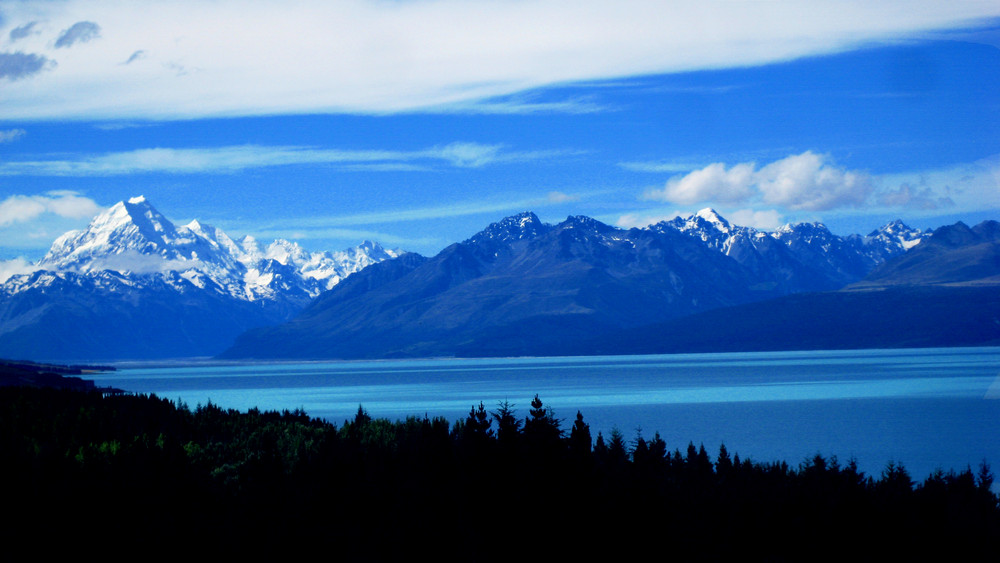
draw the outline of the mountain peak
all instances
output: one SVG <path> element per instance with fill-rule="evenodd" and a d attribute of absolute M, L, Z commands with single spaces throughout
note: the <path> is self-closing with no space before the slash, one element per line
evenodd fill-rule
<path fill-rule="evenodd" d="M 85 230 L 68 232 L 56 240 L 40 264 L 61 269 L 87 269 L 94 257 L 131 252 L 146 254 L 156 253 L 180 237 L 174 225 L 157 211 L 144 197 L 140 196 L 117 203 L 95 217 Z"/>
<path fill-rule="evenodd" d="M 485 229 L 472 237 L 466 242 L 479 242 L 487 240 L 506 243 L 536 236 L 545 230 L 545 226 L 533 212 L 528 211 L 510 216 L 491 224 Z"/>
<path fill-rule="evenodd" d="M 787 223 L 774 231 L 779 234 L 796 233 L 794 232 L 805 233 L 818 233 L 816 232 L 833 235 L 832 234 L 824 223 L 816 221 L 813 222 Z"/>
<path fill-rule="evenodd" d="M 719 222 L 728 224 L 728 221 L 722 218 L 715 209 L 711 208 L 705 208 L 698 211 L 695 215 L 711 222 Z"/>
<path fill-rule="evenodd" d="M 731 229 L 731 224 L 714 210 L 713 208 L 706 208 L 697 212 L 692 218 L 696 217 L 705 221 L 714 226 L 717 230 L 728 233 Z"/>
<path fill-rule="evenodd" d="M 867 236 L 871 237 L 876 236 L 882 233 L 894 234 L 913 231 L 913 230 L 902 222 L 902 220 L 897 218 L 874 230 Z"/>
<path fill-rule="evenodd" d="M 909 249 L 921 242 L 929 234 L 912 228 L 903 223 L 900 219 L 896 219 L 877 229 L 868 234 L 866 239 L 870 240 L 880 240 L 889 241 L 900 245 L 905 249 Z"/>
<path fill-rule="evenodd" d="M 568 218 L 556 227 L 562 229 L 570 229 L 577 228 L 605 235 L 620 230 L 617 228 L 606 224 L 589 216 L 577 215 L 566 217 Z"/>
<path fill-rule="evenodd" d="M 376 241 L 365 239 L 362 243 L 350 250 L 356 254 L 365 254 L 374 257 L 380 257 L 384 256 L 391 257 L 396 257 L 401 253 L 397 250 L 391 250 L 384 248 L 381 244 Z"/>

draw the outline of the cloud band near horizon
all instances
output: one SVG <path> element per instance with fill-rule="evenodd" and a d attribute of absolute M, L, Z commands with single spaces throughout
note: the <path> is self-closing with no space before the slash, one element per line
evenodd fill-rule
<path fill-rule="evenodd" d="M 177 119 L 306 113 L 381 113 L 451 110 L 517 112 L 516 103 L 489 104 L 489 100 L 552 85 L 654 74 L 759 65 L 834 52 L 945 28 L 976 25 L 1000 16 L 997 2 L 976 0 L 952 3 L 929 0 L 866 2 L 795 1 L 691 3 L 635 0 L 611 3 L 595 0 L 568 3 L 552 0 L 529 2 L 434 0 L 418 2 L 317 1 L 303 0 L 279 3 L 226 0 L 209 3 L 192 0 L 166 3 L 130 0 L 110 0 L 98 3 L 70 0 L 65 2 L 5 3 L 0 39 L 0 100 L 8 120 L 84 119 Z M 542 111 L 574 111 L 578 104 L 555 104 Z"/>
<path fill-rule="evenodd" d="M 204 173 L 230 173 L 248 169 L 292 165 L 319 164 L 339 165 L 368 170 L 416 170 L 429 168 L 436 164 L 465 168 L 475 168 L 502 162 L 520 162 L 573 154 L 577 151 L 559 150 L 537 151 L 511 151 L 502 146 L 465 142 L 455 142 L 449 144 L 407 151 L 395 150 L 365 150 L 329 149 L 310 147 L 246 145 L 199 148 L 148 148 L 97 155 L 82 155 L 73 159 L 59 158 L 45 158 L 30 160 L 16 160 L 0 163 L 0 176 L 112 176 L 151 173 L 185 174 Z"/>

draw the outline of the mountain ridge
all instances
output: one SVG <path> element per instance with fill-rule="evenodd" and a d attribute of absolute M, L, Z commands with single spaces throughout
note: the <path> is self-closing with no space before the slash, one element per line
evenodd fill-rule
<path fill-rule="evenodd" d="M 640 354 L 798 350 L 980 346 L 1000 346 L 1000 222 L 985 221 L 971 228 L 961 223 L 938 228 L 916 246 L 875 268 L 866 278 L 836 291 L 797 293 L 769 300 L 702 312 L 685 317 L 626 330 L 601 338 L 594 338 L 549 351 L 570 355 L 581 353 Z"/>
<path fill-rule="evenodd" d="M 45 256 L 33 265 L 34 272 L 12 276 L 0 285 L 0 355 L 48 360 L 104 360 L 212 356 L 227 348 L 236 336 L 249 328 L 277 323 L 289 319 L 319 294 L 371 264 L 394 258 L 401 252 L 382 248 L 377 242 L 365 241 L 356 247 L 336 252 L 307 252 L 295 243 L 280 239 L 264 245 L 248 235 L 235 242 L 221 230 L 195 220 L 178 228 L 141 196 L 117 203 L 95 217 L 85 229 L 68 232 L 56 239 Z"/>
<path fill-rule="evenodd" d="M 894 221 L 866 235 L 836 236 L 820 223 L 787 225 L 772 232 L 732 224 L 712 209 L 641 228 L 621 229 L 580 214 L 549 225 L 529 211 L 507 216 L 431 257 L 386 250 L 371 241 L 341 252 L 307 252 L 295 243 L 280 239 L 264 244 L 249 236 L 234 240 L 219 229 L 196 220 L 176 227 L 141 196 L 119 203 L 97 216 L 88 228 L 59 236 L 33 273 L 10 277 L 0 288 L 0 354 L 48 360 L 107 360 L 209 356 L 325 359 L 467 355 L 524 355 L 693 314 L 805 292 L 824 291 L 855 283 L 890 258 L 919 247 L 928 234 Z"/>
<path fill-rule="evenodd" d="M 456 355 L 520 355 L 599 335 L 710 309 L 766 299 L 800 291 L 819 291 L 857 280 L 886 256 L 905 252 L 902 242 L 887 236 L 882 228 L 869 237 L 836 237 L 822 225 L 793 226 L 774 234 L 731 225 L 710 209 L 695 215 L 638 229 L 619 229 L 585 216 L 571 216 L 556 225 L 542 224 L 534 213 L 524 212 L 493 223 L 471 237 L 409 267 L 395 270 L 392 277 L 361 291 L 335 288 L 324 294 L 288 324 L 256 329 L 241 336 L 222 358 L 311 359 L 401 357 Z M 917 242 L 924 234 L 907 228 L 904 239 Z M 385 271 L 385 267 L 361 272 L 356 280 Z"/>

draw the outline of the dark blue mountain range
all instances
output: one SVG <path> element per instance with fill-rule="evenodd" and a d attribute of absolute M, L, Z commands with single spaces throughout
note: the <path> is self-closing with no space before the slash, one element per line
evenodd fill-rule
<path fill-rule="evenodd" d="M 464 242 L 453 244 L 432 258 L 412 257 L 385 262 L 363 270 L 318 298 L 290 323 L 248 331 L 222 356 L 228 358 L 368 358 L 448 356 L 498 356 L 612 353 L 627 349 L 596 345 L 666 322 L 702 312 L 766 301 L 794 293 L 834 290 L 860 280 L 876 266 L 918 244 L 925 235 L 895 222 L 867 236 L 837 237 L 820 224 L 791 225 L 772 233 L 732 225 L 708 209 L 696 215 L 640 229 L 619 229 L 586 217 L 570 217 L 556 225 L 542 224 L 534 214 L 524 213 L 496 222 Z"/>

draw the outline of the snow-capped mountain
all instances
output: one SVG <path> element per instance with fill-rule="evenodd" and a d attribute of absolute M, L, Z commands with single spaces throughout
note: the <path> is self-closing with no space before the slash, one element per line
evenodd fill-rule
<path fill-rule="evenodd" d="M 118 203 L 93 219 L 87 228 L 60 236 L 30 274 L 14 275 L 0 285 L 0 355 L 48 359 L 105 358 L 101 351 L 115 349 L 116 357 L 154 357 L 170 349 L 170 355 L 192 356 L 216 353 L 244 329 L 287 320 L 324 291 L 371 264 L 394 258 L 400 253 L 368 240 L 353 248 L 336 252 L 308 252 L 293 242 L 279 239 L 264 245 L 249 236 L 235 241 L 219 229 L 196 221 L 177 227 L 140 196 Z M 73 334 L 81 328 L 110 322 L 132 327 L 131 333 L 160 344 L 154 345 L 136 341 L 127 332 L 116 336 L 129 344 L 112 346 L 105 339 L 82 346 Z M 159 327 L 160 335 L 148 334 L 142 324 Z M 21 342 L 28 349 L 18 349 L 14 342 Z"/>
<path fill-rule="evenodd" d="M 900 226 L 862 238 L 838 237 L 820 224 L 792 225 L 772 233 L 734 225 L 708 208 L 694 215 L 640 229 L 620 229 L 585 216 L 572 216 L 557 225 L 544 224 L 532 213 L 522 213 L 497 221 L 461 243 L 455 243 L 430 259 L 385 262 L 363 271 L 348 282 L 320 296 L 290 323 L 248 331 L 224 355 L 234 358 L 346 358 L 453 355 L 537 355 L 583 352 L 577 344 L 623 330 L 703 311 L 769 299 L 797 292 L 837 289 L 864 276 L 885 254 L 905 251 L 904 242 L 919 236 Z"/>
<path fill-rule="evenodd" d="M 93 219 L 85 230 L 68 232 L 56 240 L 47 254 L 35 266 L 40 270 L 84 274 L 109 270 L 136 279 L 137 283 L 149 276 L 173 272 L 197 287 L 227 294 L 232 297 L 248 301 L 293 299 L 306 301 L 331 288 L 348 275 L 376 262 L 396 257 L 398 253 L 367 240 L 357 247 L 337 252 L 308 252 L 295 243 L 279 239 L 264 246 L 249 235 L 236 242 L 219 229 L 196 221 L 176 228 L 142 196 L 118 203 Z"/>
<path fill-rule="evenodd" d="M 910 228 L 897 219 L 863 237 L 859 235 L 840 237 L 830 232 L 824 224 L 816 222 L 810 223 L 787 224 L 771 232 L 760 230 L 750 227 L 734 225 L 719 215 L 714 209 L 707 208 L 687 217 L 679 217 L 647 227 L 653 230 L 671 228 L 702 240 L 709 246 L 729 255 L 742 244 L 755 244 L 764 239 L 775 239 L 791 249 L 809 247 L 823 253 L 838 251 L 857 252 L 866 256 L 874 263 L 880 263 L 888 257 L 910 249 L 931 233 Z"/>
<path fill-rule="evenodd" d="M 765 279 L 761 281 L 785 288 L 783 292 L 811 291 L 834 289 L 859 280 L 879 264 L 910 249 L 931 234 L 907 227 L 898 219 L 864 236 L 854 235 L 843 237 L 834 234 L 822 223 L 787 224 L 770 233 L 750 227 L 733 225 L 712 209 L 704 209 L 688 217 L 680 217 L 647 227 L 652 230 L 672 229 L 692 237 L 732 258 Z"/>
<path fill-rule="evenodd" d="M 430 258 L 386 250 L 371 241 L 341 252 L 311 252 L 282 239 L 266 243 L 247 236 L 235 241 L 219 229 L 195 221 L 176 227 L 141 197 L 118 203 L 94 219 L 87 228 L 61 236 L 31 274 L 15 275 L 0 285 L 0 356 L 40 360 L 94 360 L 217 355 L 229 346 L 232 357 L 363 357 L 551 353 L 588 338 L 708 310 L 798 293 L 833 290 L 858 281 L 881 263 L 914 247 L 927 235 L 895 221 L 865 236 L 837 237 L 819 222 L 788 225 L 772 232 L 732 224 L 712 209 L 640 229 L 619 229 L 586 216 L 572 216 L 553 226 L 529 212 L 507 217 Z"/>

